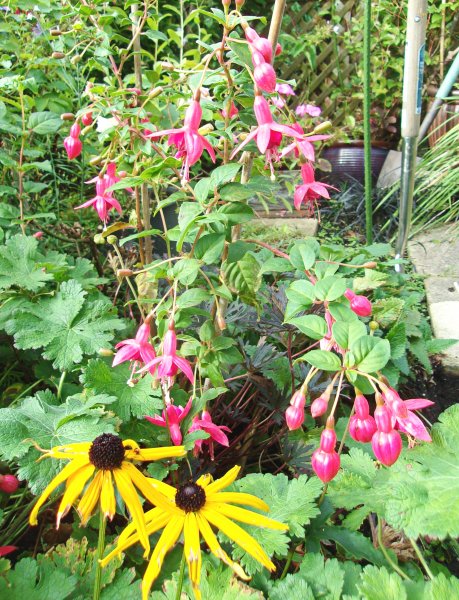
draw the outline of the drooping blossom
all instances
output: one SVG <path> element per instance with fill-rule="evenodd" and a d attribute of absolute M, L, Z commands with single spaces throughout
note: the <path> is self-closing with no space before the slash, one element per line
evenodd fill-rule
<path fill-rule="evenodd" d="M 285 95 L 296 95 L 291 85 L 287 83 L 280 83 L 276 84 L 275 90 L 278 94 Z"/>
<path fill-rule="evenodd" d="M 421 409 L 434 404 L 432 401 L 422 398 L 403 400 L 395 390 L 389 386 L 381 384 L 383 392 L 382 396 L 391 415 L 394 427 L 400 431 L 407 434 L 413 438 L 428 442 L 431 442 L 431 438 L 422 420 L 412 411 Z"/>
<path fill-rule="evenodd" d="M 111 186 L 120 181 L 120 177 L 116 175 L 116 164 L 112 162 L 107 165 L 106 173 L 102 175 L 100 174 L 85 183 L 95 183 L 96 191 L 96 196 L 77 207 L 75 207 L 75 210 L 92 206 L 94 207 L 100 219 L 106 224 L 109 212 L 113 209 L 122 215 L 122 209 L 120 204 L 117 199 L 113 196 L 113 192 L 108 190 Z"/>
<path fill-rule="evenodd" d="M 374 412 L 374 416 L 377 429 L 373 435 L 371 440 L 373 452 L 378 460 L 386 466 L 390 466 L 396 462 L 400 455 L 402 448 L 402 442 L 400 434 L 393 428 L 389 409 L 383 404 L 379 404 L 377 399 L 378 404 Z"/>
<path fill-rule="evenodd" d="M 203 431 L 209 434 L 209 438 L 205 439 L 199 439 L 195 441 L 194 450 L 194 455 L 197 456 L 202 450 L 204 444 L 208 446 L 211 460 L 214 460 L 214 441 L 226 447 L 230 446 L 228 438 L 224 432 L 232 432 L 228 427 L 223 425 L 219 426 L 213 423 L 210 413 L 206 410 L 203 409 L 200 420 L 198 417 L 194 417 L 190 428 L 189 433 L 196 431 Z"/>
<path fill-rule="evenodd" d="M 258 94 L 255 98 L 254 105 L 254 110 L 258 126 L 248 134 L 244 141 L 232 152 L 231 159 L 254 138 L 261 153 L 266 155 L 266 159 L 272 170 L 272 160 L 279 160 L 278 149 L 281 143 L 283 134 L 295 138 L 300 139 L 301 135 L 291 127 L 279 124 L 275 122 L 271 113 L 268 102 L 263 96 Z"/>
<path fill-rule="evenodd" d="M 349 427 L 349 433 L 354 440 L 363 443 L 367 443 L 371 441 L 373 436 L 377 429 L 375 420 L 369 413 L 369 405 L 367 399 L 361 393 L 357 393 L 354 403 L 355 414 L 350 418 Z"/>
<path fill-rule="evenodd" d="M 170 434 L 172 443 L 175 445 L 181 445 L 182 439 L 182 434 L 180 426 L 181 422 L 187 417 L 192 405 L 192 398 L 190 398 L 185 407 L 170 404 L 162 411 L 162 415 L 148 416 L 144 417 L 153 424 L 162 427 L 168 427 Z"/>
<path fill-rule="evenodd" d="M 320 116 L 321 112 L 322 112 L 321 108 L 313 105 L 307 104 L 301 104 L 296 107 L 295 112 L 297 116 L 302 117 L 306 115 L 306 114 L 310 116 L 315 117 Z"/>
<path fill-rule="evenodd" d="M 173 320 L 170 320 L 167 331 L 164 337 L 162 347 L 162 355 L 156 357 L 145 365 L 145 367 L 138 372 L 142 373 L 158 365 L 157 374 L 159 378 L 174 377 L 177 373 L 179 369 L 184 373 L 191 383 L 194 383 L 194 374 L 190 364 L 186 359 L 177 355 L 177 338 L 175 330 L 175 324 Z"/>
<path fill-rule="evenodd" d="M 344 296 L 350 301 L 350 307 L 353 312 L 359 316 L 363 317 L 367 317 L 371 315 L 372 311 L 372 305 L 370 301 L 364 296 L 355 294 L 352 290 L 348 289 L 344 292 Z"/>
<path fill-rule="evenodd" d="M 239 113 L 239 111 L 236 106 L 234 102 L 235 101 L 231 101 L 229 113 L 227 111 L 227 103 L 221 112 L 222 115 L 224 119 L 226 119 L 228 115 L 230 119 L 231 119 Z"/>
<path fill-rule="evenodd" d="M 204 136 L 199 133 L 199 128 L 202 116 L 202 109 L 200 105 L 198 94 L 187 109 L 185 115 L 184 123 L 183 127 L 179 128 L 168 129 L 152 133 L 148 137 L 155 139 L 168 135 L 168 146 L 175 145 L 177 149 L 175 157 L 179 159 L 183 159 L 183 164 L 181 172 L 182 178 L 182 183 L 189 181 L 189 170 L 200 158 L 205 148 L 214 163 L 215 161 L 215 152 L 211 145 Z"/>
<path fill-rule="evenodd" d="M 335 477 L 339 470 L 340 466 L 340 457 L 335 449 L 337 438 L 334 429 L 334 421 L 333 417 L 329 417 L 327 424 L 321 435 L 320 444 L 319 448 L 314 451 L 311 460 L 312 467 L 317 476 L 325 483 L 329 482 Z"/>
<path fill-rule="evenodd" d="M 321 197 L 328 199 L 330 198 L 329 193 L 327 188 L 336 189 L 332 186 L 315 180 L 314 170 L 309 162 L 307 162 L 301 165 L 301 173 L 303 182 L 304 183 L 296 187 L 294 194 L 294 205 L 297 210 L 300 210 L 303 202 L 308 202 L 307 210 L 312 214 L 314 211 L 314 207 L 317 203 L 317 199 Z"/>
<path fill-rule="evenodd" d="M 271 63 L 266 61 L 263 55 L 258 50 L 252 50 L 252 61 L 254 68 L 254 72 L 253 74 L 256 85 L 262 90 L 268 93 L 271 93 L 275 91 L 276 83 L 276 73 Z"/>
<path fill-rule="evenodd" d="M 313 162 L 315 161 L 315 151 L 312 142 L 322 141 L 330 138 L 330 135 L 316 135 L 306 136 L 305 132 L 300 124 L 297 122 L 289 125 L 294 129 L 302 136 L 302 139 L 297 139 L 285 147 L 280 154 L 281 159 L 282 158 L 293 152 L 297 159 L 301 153 L 308 161 Z"/>
<path fill-rule="evenodd" d="M 257 51 L 261 54 L 263 58 L 266 63 L 271 63 L 273 56 L 273 50 L 271 42 L 267 38 L 260 36 L 254 29 L 249 26 L 245 26 L 244 29 L 245 36 L 249 44 L 251 52 Z M 277 47 L 276 52 L 277 54 Z"/>
<path fill-rule="evenodd" d="M 154 348 L 149 341 L 150 333 L 150 323 L 144 322 L 138 329 L 135 338 L 123 340 L 116 345 L 117 352 L 114 357 L 112 365 L 114 367 L 126 361 L 133 361 L 133 371 L 139 364 L 146 364 L 152 361 L 156 356 Z M 156 366 L 149 368 L 150 374 L 154 374 Z"/>
<path fill-rule="evenodd" d="M 81 132 L 81 129 L 78 123 L 74 123 L 70 130 L 69 136 L 65 138 L 63 144 L 67 154 L 70 161 L 76 158 L 81 154 L 82 148 L 82 143 L 79 137 Z"/>
<path fill-rule="evenodd" d="M 290 401 L 290 405 L 287 409 L 285 415 L 287 425 L 290 431 L 298 429 L 302 426 L 305 416 L 304 412 L 306 401 L 306 397 L 302 389 L 295 391 Z"/>
<path fill-rule="evenodd" d="M 19 482 L 18 478 L 14 475 L 10 474 L 0 475 L 0 491 L 8 494 L 12 494 L 17 490 L 19 486 Z"/>

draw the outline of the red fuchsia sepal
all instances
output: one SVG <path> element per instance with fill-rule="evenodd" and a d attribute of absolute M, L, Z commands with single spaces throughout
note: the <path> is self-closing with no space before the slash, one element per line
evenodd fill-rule
<path fill-rule="evenodd" d="M 196 439 L 194 447 L 194 455 L 197 456 L 202 450 L 203 443 L 208 446 L 211 460 L 214 460 L 214 441 L 226 447 L 230 446 L 228 438 L 224 432 L 230 433 L 232 431 L 226 426 L 218 426 L 213 423 L 210 413 L 206 410 L 203 410 L 200 419 L 194 416 L 192 424 L 189 430 L 189 434 L 195 431 L 203 431 L 209 434 L 210 438 L 197 440 Z"/>
<path fill-rule="evenodd" d="M 117 352 L 113 360 L 112 365 L 114 367 L 126 361 L 132 361 L 145 364 L 151 362 L 156 356 L 154 348 L 149 341 L 150 333 L 150 323 L 144 323 L 139 327 L 134 339 L 127 339 L 120 342 L 115 346 Z M 154 365 L 150 370 L 150 373 L 153 374 L 156 368 Z"/>
<path fill-rule="evenodd" d="M 252 54 L 257 51 L 262 55 L 263 59 L 266 63 L 271 63 L 273 56 L 273 50 L 271 42 L 266 38 L 258 35 L 258 34 L 254 29 L 247 25 L 244 28 L 245 35 L 250 47 Z"/>
<path fill-rule="evenodd" d="M 19 485 L 19 481 L 15 475 L 9 474 L 4 475 L 0 475 L 0 491 L 9 494 L 14 493 L 18 489 Z"/>
<path fill-rule="evenodd" d="M 428 442 L 431 442 L 431 437 L 422 421 L 413 411 L 430 406 L 435 403 L 429 400 L 421 398 L 415 399 L 402 400 L 397 391 L 380 381 L 381 388 L 383 392 L 382 396 L 391 415 L 394 427 L 400 431 L 407 434 L 413 438 Z"/>
<path fill-rule="evenodd" d="M 182 439 L 182 434 L 180 426 L 181 422 L 187 417 L 192 405 L 192 398 L 190 398 L 185 407 L 169 404 L 165 410 L 163 410 L 162 415 L 149 416 L 145 416 L 146 419 L 153 424 L 162 427 L 166 427 L 169 429 L 171 440 L 174 445 L 181 445 Z"/>
<path fill-rule="evenodd" d="M 338 473 L 340 466 L 340 455 L 335 451 L 336 441 L 336 434 L 334 430 L 334 420 L 331 416 L 327 421 L 326 427 L 321 435 L 321 439 L 319 449 L 315 450 L 312 456 L 311 463 L 313 469 L 317 476 L 325 483 L 331 481 Z"/>
<path fill-rule="evenodd" d="M 239 113 L 239 111 L 236 106 L 234 102 L 235 101 L 231 101 L 229 113 L 227 111 L 226 106 L 221 112 L 222 115 L 226 120 L 227 116 L 231 119 Z"/>
<path fill-rule="evenodd" d="M 344 296 L 350 301 L 350 307 L 353 312 L 359 316 L 363 317 L 367 317 L 371 315 L 372 311 L 372 305 L 370 301 L 365 296 L 361 295 L 356 295 L 352 290 L 348 289 L 344 292 Z"/>
<path fill-rule="evenodd" d="M 350 418 L 349 427 L 349 433 L 354 440 L 363 443 L 367 443 L 371 441 L 373 436 L 377 429 L 375 420 L 369 413 L 369 405 L 367 400 L 362 394 L 358 393 L 355 398 L 354 405 L 355 414 Z"/>
<path fill-rule="evenodd" d="M 402 442 L 400 434 L 393 427 L 390 413 L 387 406 L 378 404 L 375 410 L 374 416 L 377 428 L 377 430 L 374 434 L 371 441 L 374 454 L 379 461 L 386 466 L 390 466 L 398 460 L 402 449 Z"/>
<path fill-rule="evenodd" d="M 154 139 L 168 135 L 168 146 L 174 145 L 177 149 L 176 158 L 183 159 L 182 174 L 182 183 L 189 181 L 189 168 L 199 160 L 204 150 L 207 151 L 212 161 L 215 162 L 215 153 L 213 148 L 204 136 L 199 133 L 199 128 L 202 116 L 202 109 L 198 99 L 193 99 L 186 111 L 183 127 L 164 130 L 152 133 L 147 136 Z"/>
<path fill-rule="evenodd" d="M 313 212 L 317 200 L 321 197 L 328 199 L 331 197 L 330 196 L 327 188 L 337 189 L 330 185 L 316 181 L 315 178 L 314 170 L 310 163 L 308 162 L 301 165 L 301 172 L 303 184 L 296 187 L 294 194 L 294 205 L 297 210 L 300 210 L 303 202 L 307 202 L 309 212 Z"/>
<path fill-rule="evenodd" d="M 0 546 L 0 557 L 1 557 L 5 556 L 14 551 L 18 549 L 18 547 L 10 545 L 6 545 L 8 546 Z"/>
<path fill-rule="evenodd" d="M 310 142 L 323 141 L 331 137 L 328 135 L 314 135 L 305 137 L 301 140 L 295 140 L 281 151 L 280 156 L 282 158 L 293 152 L 296 157 L 299 157 L 300 151 L 306 159 L 311 162 L 315 162 L 315 152 L 313 144 Z M 300 124 L 296 122 L 290 125 L 294 129 L 302 136 L 306 136 L 305 132 Z"/>
<path fill-rule="evenodd" d="M 290 405 L 287 409 L 285 415 L 287 425 L 290 430 L 294 430 L 299 429 L 302 425 L 304 421 L 304 410 L 306 402 L 306 397 L 301 389 L 294 393 L 290 401 Z"/>
<path fill-rule="evenodd" d="M 163 352 L 161 356 L 158 356 L 146 364 L 144 368 L 139 371 L 140 374 L 158 365 L 157 375 L 159 378 L 174 377 L 180 369 L 184 373 L 191 383 L 194 383 L 194 374 L 190 364 L 186 359 L 181 357 L 176 354 L 177 346 L 177 339 L 175 329 L 175 324 L 173 320 L 169 321 L 168 329 L 163 340 Z"/>

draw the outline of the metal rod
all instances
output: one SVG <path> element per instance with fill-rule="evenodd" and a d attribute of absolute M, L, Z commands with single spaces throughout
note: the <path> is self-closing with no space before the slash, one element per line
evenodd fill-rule
<path fill-rule="evenodd" d="M 363 83 L 364 99 L 363 103 L 364 145 L 364 178 L 365 200 L 366 243 L 369 245 L 373 240 L 373 217 L 372 194 L 371 146 L 370 109 L 371 84 L 370 80 L 371 26 L 371 4 L 372 0 L 365 0 L 364 5 L 364 28 L 363 51 Z"/>

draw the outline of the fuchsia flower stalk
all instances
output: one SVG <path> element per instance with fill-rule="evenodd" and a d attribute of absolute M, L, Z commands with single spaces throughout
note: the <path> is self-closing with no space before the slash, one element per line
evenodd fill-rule
<path fill-rule="evenodd" d="M 181 445 L 182 441 L 182 434 L 180 424 L 187 416 L 192 406 L 192 398 L 190 398 L 185 407 L 169 404 L 162 413 L 162 416 L 156 415 L 152 417 L 150 416 L 144 416 L 147 420 L 156 425 L 162 427 L 166 427 L 169 429 L 171 440 L 174 445 Z"/>
<path fill-rule="evenodd" d="M 14 493 L 18 489 L 19 485 L 19 481 L 15 475 L 9 474 L 4 475 L 0 475 L 0 491 L 9 494 Z"/>
<path fill-rule="evenodd" d="M 315 450 L 312 456 L 311 463 L 313 469 L 317 476 L 325 483 L 331 481 L 338 473 L 340 466 L 340 456 L 335 450 L 337 438 L 334 429 L 334 421 L 333 417 L 329 417 L 327 424 L 321 435 L 320 445 L 318 449 Z"/>
<path fill-rule="evenodd" d="M 182 184 L 190 180 L 189 168 L 196 163 L 200 158 L 205 148 L 214 163 L 215 161 L 215 153 L 213 148 L 204 136 L 199 133 L 199 128 L 202 116 L 202 109 L 200 105 L 198 92 L 186 111 L 183 127 L 163 130 L 147 135 L 153 139 L 168 135 L 168 146 L 173 145 L 177 147 L 177 152 L 174 157 L 184 159 L 182 169 Z"/>
<path fill-rule="evenodd" d="M 114 347 L 118 350 L 112 362 L 112 368 L 128 360 L 134 362 L 134 369 L 135 367 L 135 363 L 140 363 L 145 364 L 151 362 L 156 356 L 155 350 L 149 341 L 150 335 L 150 323 L 145 322 L 139 327 L 134 339 L 126 339 L 119 343 Z M 152 366 L 149 370 L 151 374 L 154 374 L 156 366 Z"/>
<path fill-rule="evenodd" d="M 113 196 L 113 192 L 107 190 L 121 179 L 116 174 L 116 164 L 112 162 L 108 164 L 106 172 L 104 175 L 99 175 L 85 183 L 95 183 L 96 187 L 96 196 L 87 201 L 79 206 L 75 207 L 75 210 L 92 206 L 94 207 L 100 219 L 106 224 L 110 210 L 114 209 L 120 214 L 122 213 L 122 209 L 117 199 Z"/>
<path fill-rule="evenodd" d="M 306 402 L 306 397 L 302 389 L 300 389 L 294 393 L 290 401 L 290 405 L 287 409 L 285 415 L 287 425 L 290 430 L 294 430 L 299 429 L 302 425 L 304 421 L 304 410 Z"/>
<path fill-rule="evenodd" d="M 63 144 L 68 156 L 69 160 L 72 160 L 76 158 L 81 154 L 82 150 L 82 143 L 79 138 L 81 131 L 81 129 L 78 123 L 74 123 L 70 130 L 69 136 L 65 138 Z"/>
<path fill-rule="evenodd" d="M 172 377 L 176 375 L 179 369 L 184 373 L 191 383 L 194 383 L 194 375 L 190 363 L 184 358 L 178 356 L 176 352 L 177 348 L 177 339 L 175 331 L 175 324 L 173 320 L 169 321 L 168 329 L 163 340 L 163 354 L 153 359 L 145 365 L 145 367 L 138 372 L 143 373 L 159 364 L 157 374 L 159 378 Z"/>
<path fill-rule="evenodd" d="M 294 206 L 299 211 L 303 202 L 308 202 L 308 212 L 313 213 L 317 199 L 321 197 L 328 199 L 330 198 L 329 193 L 327 188 L 336 189 L 333 186 L 315 181 L 314 170 L 308 161 L 301 165 L 301 173 L 303 181 L 303 184 L 296 187 L 294 194 Z"/>
<path fill-rule="evenodd" d="M 354 403 L 355 414 L 350 418 L 349 429 L 349 433 L 354 440 L 363 443 L 367 443 L 371 441 L 373 436 L 377 429 L 375 420 L 369 413 L 369 405 L 367 399 L 360 392 L 356 391 L 357 394 Z"/>
<path fill-rule="evenodd" d="M 371 315 L 372 311 L 372 305 L 370 301 L 365 296 L 361 295 L 356 295 L 352 290 L 348 289 L 344 292 L 344 296 L 350 301 L 350 307 L 353 312 L 359 316 L 363 317 L 367 317 Z"/>
<path fill-rule="evenodd" d="M 214 441 L 226 447 L 230 446 L 228 438 L 224 432 L 225 431 L 230 433 L 232 431 L 226 426 L 218 426 L 213 423 L 210 413 L 206 410 L 202 410 L 201 419 L 194 417 L 192 424 L 189 430 L 189 434 L 195 431 L 203 431 L 209 434 L 210 438 L 197 440 L 196 439 L 194 447 L 194 455 L 197 456 L 202 450 L 203 443 L 208 446 L 211 460 L 214 460 Z"/>
<path fill-rule="evenodd" d="M 378 460 L 386 466 L 390 466 L 396 462 L 400 455 L 402 448 L 402 441 L 399 433 L 392 427 L 391 416 L 389 410 L 384 404 L 378 404 L 375 410 L 374 416 L 377 429 L 373 435 L 371 440 L 373 452 Z"/>

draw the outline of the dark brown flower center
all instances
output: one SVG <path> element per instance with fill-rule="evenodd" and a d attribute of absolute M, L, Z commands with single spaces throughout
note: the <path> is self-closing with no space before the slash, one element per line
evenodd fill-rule
<path fill-rule="evenodd" d="M 89 450 L 89 461 L 97 468 L 103 470 L 112 470 L 116 468 L 120 468 L 125 455 L 125 449 L 120 438 L 116 435 L 107 433 L 99 436 L 94 440 Z"/>
<path fill-rule="evenodd" d="M 205 505 L 206 499 L 206 495 L 204 489 L 196 483 L 190 482 L 180 486 L 177 490 L 175 497 L 175 502 L 178 507 L 186 512 L 195 512 L 201 509 Z"/>

